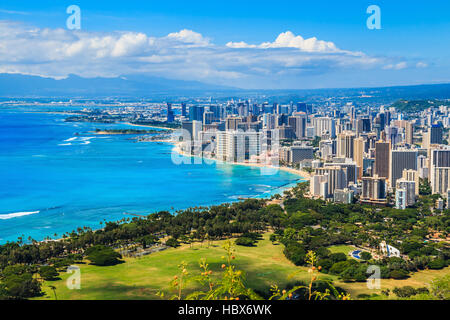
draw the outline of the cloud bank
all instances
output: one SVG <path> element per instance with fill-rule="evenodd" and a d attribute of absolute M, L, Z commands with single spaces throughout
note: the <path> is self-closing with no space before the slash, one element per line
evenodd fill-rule
<path fill-rule="evenodd" d="M 155 37 L 139 32 L 110 32 L 104 33 L 79 30 L 53 29 L 28 27 L 18 22 L 0 21 L 0 73 L 18 73 L 58 78 L 63 78 L 72 73 L 84 77 L 115 77 L 128 74 L 145 74 L 176 79 L 195 80 L 219 84 L 232 85 L 244 87 L 252 82 L 257 84 L 274 83 L 279 79 L 300 77 L 314 75 L 325 75 L 329 72 L 354 70 L 385 69 L 399 70 L 407 67 L 406 62 L 371 56 L 361 52 L 354 52 L 340 49 L 333 42 L 321 40 L 314 37 L 306 39 L 289 31 L 282 33 L 272 42 L 266 42 L 259 44 L 250 44 L 243 42 L 229 42 L 225 45 L 214 44 L 212 40 L 194 31 L 185 29 L 162 37 Z M 419 68 L 426 68 L 426 63 L 420 62 L 413 66 Z"/>

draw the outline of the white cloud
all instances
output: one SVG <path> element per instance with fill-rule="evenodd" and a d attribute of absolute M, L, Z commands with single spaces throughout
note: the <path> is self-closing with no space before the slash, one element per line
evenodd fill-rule
<path fill-rule="evenodd" d="M 201 46 L 206 46 L 210 44 L 209 39 L 205 38 L 199 33 L 195 32 L 191 30 L 184 29 L 178 32 L 170 33 L 167 37 L 167 38 L 172 39 L 183 42 L 183 43 Z"/>
<path fill-rule="evenodd" d="M 282 80 L 288 75 L 292 77 L 325 74 L 337 70 L 354 70 L 358 71 L 374 68 L 401 69 L 406 67 L 406 62 L 399 62 L 392 59 L 369 56 L 363 53 L 341 50 L 332 42 L 320 40 L 314 37 L 306 39 L 289 31 L 282 33 L 272 42 L 266 42 L 256 45 L 243 42 L 230 42 L 225 45 L 216 45 L 208 38 L 197 32 L 185 29 L 160 37 L 155 37 L 139 32 L 90 32 L 82 30 L 71 31 L 64 29 L 40 29 L 9 21 L 0 21 L 0 72 L 31 74 L 59 78 L 74 74 L 85 77 L 110 77 L 138 73 L 178 79 L 195 80 L 232 85 L 248 86 L 254 83 Z"/>
<path fill-rule="evenodd" d="M 407 63 L 403 61 L 395 64 L 389 64 L 384 66 L 383 69 L 388 70 L 398 70 L 405 69 L 407 67 Z"/>
<path fill-rule="evenodd" d="M 251 45 L 244 42 L 230 42 L 226 45 L 231 48 L 260 48 L 264 49 L 273 48 L 296 48 L 302 51 L 309 52 L 336 52 L 340 51 L 333 42 L 329 42 L 321 40 L 319 40 L 315 37 L 310 38 L 306 39 L 299 35 L 294 35 L 291 31 L 287 31 L 278 35 L 278 36 L 274 42 L 265 42 L 258 45 Z"/>
<path fill-rule="evenodd" d="M 428 64 L 423 62 L 418 62 L 416 65 L 417 68 L 424 68 L 428 67 Z"/>

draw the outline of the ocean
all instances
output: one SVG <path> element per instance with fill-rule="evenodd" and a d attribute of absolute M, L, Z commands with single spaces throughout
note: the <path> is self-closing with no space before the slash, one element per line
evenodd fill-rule
<path fill-rule="evenodd" d="M 130 214 L 145 215 L 162 210 L 174 211 L 194 206 L 203 206 L 238 201 L 238 197 L 267 197 L 301 181 L 300 177 L 281 170 L 269 175 L 261 173 L 261 168 L 217 163 L 193 164 L 193 158 L 185 159 L 191 164 L 177 164 L 172 161 L 172 144 L 156 142 L 137 142 L 128 135 L 97 135 L 92 133 L 96 128 L 105 129 L 130 128 L 127 124 L 109 124 L 64 122 L 66 115 L 45 113 L 25 112 L 31 108 L 13 108 L 0 107 L 0 243 L 17 240 L 17 238 L 42 240 L 47 237 L 58 238 L 64 233 L 86 226 L 95 229 L 101 228 L 100 222 L 132 218 Z"/>

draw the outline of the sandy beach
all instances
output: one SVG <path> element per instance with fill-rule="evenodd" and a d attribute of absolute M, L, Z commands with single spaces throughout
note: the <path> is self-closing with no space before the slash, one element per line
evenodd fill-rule
<path fill-rule="evenodd" d="M 124 124 L 132 126 L 141 127 L 151 128 L 162 129 L 173 131 L 174 131 L 180 128 L 171 128 L 159 126 L 143 125 L 130 123 L 128 122 L 127 122 L 125 123 Z"/>
<path fill-rule="evenodd" d="M 276 166 L 263 164 L 259 163 L 239 162 L 224 162 L 225 163 L 234 165 L 247 166 L 272 169 L 285 171 L 299 176 L 309 181 L 311 177 L 309 173 L 303 170 L 300 170 L 284 166 Z M 202 157 L 188 154 L 185 153 L 181 150 L 180 145 L 173 142 L 165 141 L 168 143 L 170 143 L 174 145 L 173 151 L 174 151 L 184 156 L 189 157 L 197 157 L 218 162 L 223 162 L 217 159 L 211 158 Z"/>

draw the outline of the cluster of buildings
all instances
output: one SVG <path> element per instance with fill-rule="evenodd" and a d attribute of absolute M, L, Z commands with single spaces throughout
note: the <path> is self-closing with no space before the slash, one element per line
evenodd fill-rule
<path fill-rule="evenodd" d="M 181 104 L 179 117 L 183 130 L 181 145 L 183 152 L 230 162 L 276 163 L 310 171 L 310 196 L 343 203 L 352 203 L 356 198 L 363 203 L 386 204 L 391 200 L 399 210 L 414 205 L 419 194 L 419 180 L 424 179 L 429 181 L 432 193 L 441 195 L 446 200 L 450 195 L 450 149 L 445 138 L 446 129 L 450 126 L 450 114 L 446 106 L 431 108 L 407 117 L 402 112 L 382 106 L 361 108 L 349 103 L 342 106 L 315 106 L 304 103 L 293 103 L 282 105 L 275 103 L 251 103 L 247 101 L 231 101 L 218 105 L 191 105 Z M 171 104 L 167 104 L 167 121 L 175 121 Z"/>
<path fill-rule="evenodd" d="M 248 101 L 230 102 L 225 104 L 204 106 L 193 105 L 188 107 L 181 103 L 181 125 L 183 130 L 181 147 L 182 151 L 187 153 L 229 162 L 243 162 L 267 164 L 274 164 L 299 165 L 311 167 L 311 163 L 314 159 L 314 149 L 310 142 L 314 139 L 314 132 L 308 129 L 308 115 L 312 114 L 312 107 L 304 103 L 281 105 L 275 103 L 270 105 L 266 103 L 258 104 L 252 104 Z M 169 117 L 169 103 L 168 105 L 168 121 Z"/>
<path fill-rule="evenodd" d="M 444 132 L 450 122 L 447 107 L 431 108 L 405 119 L 405 115 L 392 108 L 386 109 L 382 107 L 378 109 L 357 110 L 353 105 L 346 105 L 343 113 L 338 111 L 312 119 L 312 123 L 317 123 L 315 129 L 321 139 L 317 153 L 321 161 L 312 166 L 315 171 L 310 183 L 310 196 L 331 199 L 337 202 L 351 203 L 357 195 L 359 202 L 385 205 L 392 199 L 396 208 L 401 209 L 414 205 L 419 194 L 419 179 L 430 181 L 432 194 L 439 194 L 446 200 L 450 195 L 450 150 L 444 137 Z M 443 209 L 443 200 L 438 200 L 437 208 Z M 329 122 L 325 126 L 322 122 Z"/>

